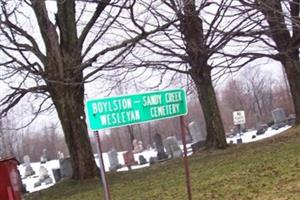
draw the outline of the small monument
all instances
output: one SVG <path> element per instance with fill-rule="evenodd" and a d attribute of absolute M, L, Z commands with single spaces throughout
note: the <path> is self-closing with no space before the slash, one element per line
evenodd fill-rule
<path fill-rule="evenodd" d="M 112 150 L 108 152 L 108 156 L 110 165 L 109 170 L 111 171 L 115 171 L 120 168 L 122 167 L 120 163 L 119 162 L 118 158 L 118 154 L 116 150 L 114 149 L 112 149 Z"/>
<path fill-rule="evenodd" d="M 157 160 L 163 160 L 168 158 L 168 156 L 165 151 L 164 148 L 161 135 L 160 136 L 157 132 L 154 136 L 155 148 L 156 146 L 157 154 Z"/>
<path fill-rule="evenodd" d="M 283 122 L 285 122 L 286 118 L 286 114 L 283 108 L 277 108 L 273 110 L 272 113 L 273 119 L 275 124 Z"/>
<path fill-rule="evenodd" d="M 204 133 L 203 132 L 201 126 L 198 122 L 193 121 L 189 123 L 188 127 L 190 131 L 192 138 L 193 143 L 200 142 L 205 142 L 206 138 L 206 134 Z"/>
<path fill-rule="evenodd" d="M 126 166 L 127 166 L 129 170 L 131 170 L 131 166 L 134 165 L 138 164 L 137 163 L 134 158 L 134 156 L 132 152 L 133 151 L 129 151 L 123 154 L 123 156 L 124 162 Z"/>
<path fill-rule="evenodd" d="M 42 183 L 43 182 L 48 178 L 49 178 L 49 176 L 47 168 L 43 166 L 40 166 L 39 173 L 39 179 Z"/>
<path fill-rule="evenodd" d="M 277 130 L 278 129 L 285 126 L 286 125 L 287 117 L 285 112 L 283 108 L 277 108 L 272 111 L 272 115 L 274 122 L 274 126 L 273 124 L 272 128 Z"/>
<path fill-rule="evenodd" d="M 47 150 L 45 149 L 43 149 L 42 155 L 40 159 L 40 163 L 43 164 L 47 162 L 48 161 Z"/>
<path fill-rule="evenodd" d="M 192 150 L 194 153 L 199 150 L 199 149 L 205 145 L 206 137 L 207 136 L 205 132 L 204 134 L 199 123 L 192 121 L 193 122 L 189 123 L 188 127 L 190 131 L 190 133 L 192 137 L 193 144 L 191 146 Z"/>
<path fill-rule="evenodd" d="M 68 178 L 72 177 L 73 173 L 73 169 L 72 169 L 70 157 L 66 157 L 68 158 L 64 158 L 59 160 L 60 168 L 60 172 L 61 178 Z"/>
<path fill-rule="evenodd" d="M 181 149 L 175 136 L 171 136 L 173 137 L 169 137 L 164 140 L 163 143 L 166 149 L 167 154 L 171 156 L 171 158 L 175 158 L 182 157 L 183 154 Z"/>
<path fill-rule="evenodd" d="M 26 178 L 35 174 L 35 172 L 31 166 L 30 157 L 27 155 L 26 154 L 23 158 L 25 168 L 25 172 L 24 174 L 25 178 Z"/>
<path fill-rule="evenodd" d="M 139 155 L 139 164 L 142 165 L 147 164 L 147 161 L 143 155 Z"/>
<path fill-rule="evenodd" d="M 64 154 L 62 152 L 58 151 L 57 156 L 59 160 L 64 158 Z"/>
<path fill-rule="evenodd" d="M 137 141 L 135 138 L 133 141 L 133 153 L 136 154 L 134 153 L 139 153 L 143 151 L 144 150 L 143 145 L 144 144 L 140 141 Z"/>
<path fill-rule="evenodd" d="M 52 178 L 49 175 L 47 168 L 41 165 L 39 171 L 39 181 L 35 183 L 34 182 L 34 187 L 36 187 L 40 186 L 44 183 L 46 185 L 52 184 L 53 182 Z"/>

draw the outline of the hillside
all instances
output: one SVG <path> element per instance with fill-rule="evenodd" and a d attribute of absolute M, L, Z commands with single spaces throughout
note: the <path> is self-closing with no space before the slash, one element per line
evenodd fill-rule
<path fill-rule="evenodd" d="M 194 200 L 221 199 L 254 199 L 258 200 L 295 199 L 300 199 L 300 159 L 299 155 L 300 149 L 300 126 L 290 129 L 277 136 L 254 143 L 232 146 L 224 151 L 201 152 L 189 157 L 193 198 Z M 182 159 L 178 159 L 162 163 L 146 168 L 128 172 L 108 173 L 109 181 L 113 200 L 180 200 L 187 199 L 185 187 L 185 182 L 184 169 Z M 58 184 L 51 188 L 46 190 L 28 195 L 24 199 L 29 200 L 92 200 L 103 199 L 102 188 L 98 180 L 94 179 L 83 182 L 79 182 L 68 180 Z"/>

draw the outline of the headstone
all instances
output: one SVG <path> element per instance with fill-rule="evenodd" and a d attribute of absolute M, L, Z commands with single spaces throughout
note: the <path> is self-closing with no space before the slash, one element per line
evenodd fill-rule
<path fill-rule="evenodd" d="M 54 169 L 52 169 L 52 171 L 55 182 L 59 182 L 61 180 L 61 176 L 60 169 L 58 168 Z"/>
<path fill-rule="evenodd" d="M 242 139 L 240 138 L 237 139 L 237 144 L 242 144 Z"/>
<path fill-rule="evenodd" d="M 201 127 L 199 123 L 193 121 L 191 122 L 190 122 L 188 126 L 190 133 L 191 134 L 193 143 L 200 142 L 200 141 L 204 142 L 206 139 L 206 134 L 204 133 L 203 132 Z"/>
<path fill-rule="evenodd" d="M 108 152 L 108 156 L 110 165 L 109 169 L 111 170 L 109 171 L 114 171 L 120 168 L 121 168 L 121 166 L 118 159 L 118 154 L 116 150 L 114 149 L 112 149 L 112 150 Z"/>
<path fill-rule="evenodd" d="M 41 182 L 39 181 L 35 183 L 34 184 L 34 188 L 41 186 Z"/>
<path fill-rule="evenodd" d="M 197 152 L 199 149 L 205 146 L 206 136 L 205 132 L 203 132 L 201 127 L 199 123 L 197 122 L 192 121 L 188 126 L 190 133 L 192 137 L 192 140 L 193 142 L 191 146 L 193 153 Z"/>
<path fill-rule="evenodd" d="M 39 173 L 39 181 L 42 183 L 43 182 L 48 178 L 49 178 L 48 170 L 43 166 L 40 166 Z"/>
<path fill-rule="evenodd" d="M 39 181 L 35 183 L 34 182 L 34 187 L 38 187 L 42 185 L 44 183 L 45 185 L 49 185 L 49 184 L 53 183 L 53 181 L 51 177 L 49 175 L 47 168 L 42 165 L 41 164 L 39 171 Z"/>
<path fill-rule="evenodd" d="M 273 118 L 274 122 L 274 124 L 276 124 L 280 123 L 285 122 L 286 118 L 286 116 L 285 112 L 283 108 L 277 108 L 273 110 L 272 113 Z"/>
<path fill-rule="evenodd" d="M 156 146 L 157 154 L 157 159 L 160 160 L 167 159 L 168 157 L 168 156 L 165 151 L 164 148 L 162 140 L 162 138 L 157 132 L 154 136 L 155 148 Z"/>
<path fill-rule="evenodd" d="M 35 174 L 35 172 L 31 166 L 30 159 L 31 158 L 27 155 L 26 154 L 23 158 L 25 168 L 25 172 L 24 174 L 25 178 L 26 178 Z"/>
<path fill-rule="evenodd" d="M 45 185 L 48 185 L 53 183 L 53 181 L 51 177 L 48 177 L 48 178 L 44 180 Z"/>
<path fill-rule="evenodd" d="M 157 157 L 150 157 L 149 161 L 150 165 L 155 164 L 157 161 Z"/>
<path fill-rule="evenodd" d="M 137 163 L 134 158 L 134 156 L 132 152 L 133 151 L 129 151 L 125 153 L 124 152 L 123 157 L 125 165 L 130 169 L 128 170 L 131 170 L 131 166 L 134 165 L 138 164 Z"/>
<path fill-rule="evenodd" d="M 43 149 L 42 155 L 40 159 L 40 163 L 43 164 L 47 162 L 48 160 L 47 154 L 47 150 L 45 149 Z"/>
<path fill-rule="evenodd" d="M 175 158 L 182 157 L 182 151 L 175 136 L 170 137 L 166 138 L 163 142 L 164 146 L 166 149 L 167 154 L 171 156 L 171 158 Z"/>
<path fill-rule="evenodd" d="M 137 141 L 135 138 L 133 141 L 133 149 L 134 147 L 133 151 L 134 155 L 135 153 L 139 153 L 143 151 L 144 150 L 143 145 L 141 141 Z"/>
<path fill-rule="evenodd" d="M 67 178 L 72 177 L 73 173 L 72 167 L 71 165 L 71 161 L 69 157 L 61 159 L 59 161 L 60 166 L 60 170 L 61 178 Z"/>
<path fill-rule="evenodd" d="M 272 112 L 273 119 L 274 123 L 272 127 L 272 129 L 275 129 L 276 130 L 280 128 L 285 126 L 286 125 L 288 120 L 287 119 L 286 113 L 285 113 L 284 109 L 280 108 L 276 108 L 278 109 L 274 109 Z"/>
<path fill-rule="evenodd" d="M 64 154 L 62 152 L 58 151 L 57 156 L 59 160 L 64 158 Z"/>
<path fill-rule="evenodd" d="M 142 165 L 147 164 L 147 161 L 143 155 L 139 155 L 139 164 Z"/>

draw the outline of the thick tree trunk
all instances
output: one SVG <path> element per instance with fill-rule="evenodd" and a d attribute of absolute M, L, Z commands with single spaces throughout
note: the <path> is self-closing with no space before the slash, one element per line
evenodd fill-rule
<path fill-rule="evenodd" d="M 289 57 L 286 57 L 282 59 L 282 63 L 285 68 L 286 73 L 287 75 L 290 88 L 293 100 L 296 117 L 296 124 L 300 124 L 300 68 L 299 55 L 297 54 L 294 55 Z"/>
<path fill-rule="evenodd" d="M 296 124 L 300 124 L 300 70 L 299 49 L 299 45 L 300 31 L 299 24 L 300 20 L 299 15 L 300 12 L 299 7 L 299 3 L 296 1 L 290 1 L 290 18 L 292 25 L 292 29 L 288 28 L 288 25 L 285 20 L 286 14 L 282 6 L 282 1 L 274 0 L 267 1 L 258 2 L 257 6 L 258 6 L 268 22 L 272 38 L 276 45 L 278 51 L 281 55 L 280 61 L 284 67 L 286 72 L 292 96 L 293 100 L 296 117 Z"/>
<path fill-rule="evenodd" d="M 85 121 L 83 85 L 61 85 L 63 84 L 56 85 L 54 84 L 50 90 L 51 95 L 59 117 L 64 132 L 65 138 L 70 154 L 71 162 L 73 170 L 73 179 L 77 179 L 81 180 L 98 176 L 98 172 L 93 153 L 90 143 L 87 128 Z"/>
<path fill-rule="evenodd" d="M 208 48 L 205 43 L 205 36 L 203 32 L 203 23 L 197 12 L 196 6 L 194 1 L 183 1 L 183 9 L 184 13 L 179 14 L 178 18 L 179 17 L 181 25 L 181 31 L 184 37 L 186 48 L 186 52 L 189 58 L 189 64 L 191 67 L 190 74 L 196 85 L 200 103 L 201 104 L 206 124 L 207 135 L 206 148 L 219 148 L 223 149 L 227 146 L 224 129 L 222 120 L 221 119 L 217 102 L 214 89 L 212 84 L 211 75 L 211 67 L 207 64 L 209 57 L 209 53 Z"/>
<path fill-rule="evenodd" d="M 195 76 L 191 75 L 196 85 L 198 94 L 198 97 L 201 104 L 206 124 L 207 137 L 206 144 L 206 148 L 216 148 L 223 149 L 227 147 L 227 145 L 224 128 L 223 125 L 218 106 L 213 85 L 210 76 Z"/>

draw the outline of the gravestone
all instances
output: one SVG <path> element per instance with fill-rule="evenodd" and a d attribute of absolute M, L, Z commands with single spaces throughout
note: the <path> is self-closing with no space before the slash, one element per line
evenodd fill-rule
<path fill-rule="evenodd" d="M 169 158 L 168 157 L 168 156 L 165 151 L 164 148 L 162 139 L 161 134 L 160 136 L 157 132 L 154 136 L 155 148 L 156 146 L 157 154 L 157 160 L 161 160 Z"/>
<path fill-rule="evenodd" d="M 39 171 L 39 181 L 35 183 L 34 182 L 34 187 L 36 187 L 40 186 L 44 183 L 46 185 L 52 184 L 53 182 L 52 178 L 49 175 L 47 168 L 41 165 Z"/>
<path fill-rule="evenodd" d="M 52 169 L 52 171 L 55 182 L 59 182 L 61 179 L 60 169 L 58 168 L 54 168 L 56 169 Z"/>
<path fill-rule="evenodd" d="M 139 153 L 143 151 L 144 150 L 143 145 L 141 141 L 137 141 L 135 138 L 133 141 L 133 149 L 134 147 L 133 151 L 134 155 L 135 153 Z"/>
<path fill-rule="evenodd" d="M 67 178 L 72 177 L 73 173 L 73 170 L 72 169 L 70 157 L 65 158 L 61 159 L 59 161 L 60 166 L 60 170 L 61 178 Z"/>
<path fill-rule="evenodd" d="M 200 124 L 194 121 L 190 122 L 188 126 L 190 133 L 191 134 L 193 143 L 199 142 L 201 141 L 205 141 L 206 139 L 206 134 L 204 133 L 203 132 L 201 127 Z"/>
<path fill-rule="evenodd" d="M 285 112 L 284 109 L 280 108 L 277 108 L 272 111 L 272 115 L 274 123 L 274 126 L 273 124 L 272 128 L 277 130 L 278 129 L 285 126 L 286 125 L 287 117 Z"/>
<path fill-rule="evenodd" d="M 172 157 L 170 158 L 175 158 L 182 157 L 182 151 L 175 136 L 170 137 L 166 138 L 163 142 L 164 146 L 166 149 L 166 153 Z"/>
<path fill-rule="evenodd" d="M 142 165 L 147 164 L 147 161 L 143 155 L 139 155 L 139 164 Z"/>
<path fill-rule="evenodd" d="M 59 160 L 64 158 L 64 154 L 62 152 L 58 151 L 57 156 Z"/>
<path fill-rule="evenodd" d="M 285 122 L 286 118 L 286 114 L 283 108 L 277 108 L 273 110 L 272 113 L 273 119 L 275 124 L 282 123 L 280 122 Z"/>
<path fill-rule="evenodd" d="M 39 173 L 39 180 L 40 182 L 44 182 L 49 176 L 49 174 L 47 168 L 43 166 L 40 166 Z"/>
<path fill-rule="evenodd" d="M 27 155 L 26 154 L 23 158 L 25 168 L 25 172 L 24 174 L 25 178 L 26 178 L 35 174 L 35 172 L 31 166 L 30 159 L 31 158 Z"/>
<path fill-rule="evenodd" d="M 191 122 L 190 122 L 188 126 L 190 133 L 192 137 L 192 140 L 193 142 L 191 146 L 193 153 L 194 153 L 200 149 L 202 147 L 204 147 L 206 139 L 206 133 L 202 131 L 202 129 L 199 123 L 193 121 Z"/>
<path fill-rule="evenodd" d="M 47 162 L 48 161 L 47 150 L 45 149 L 43 149 L 42 155 L 40 159 L 40 163 L 43 164 Z"/>
<path fill-rule="evenodd" d="M 242 138 L 238 138 L 237 140 L 237 144 L 242 144 L 243 143 Z"/>
<path fill-rule="evenodd" d="M 134 165 L 138 164 L 137 163 L 134 158 L 133 152 L 131 151 L 129 151 L 123 154 L 123 156 L 124 162 L 126 166 L 127 166 L 129 170 L 131 170 L 131 166 Z"/>
<path fill-rule="evenodd" d="M 157 163 L 158 159 L 157 161 L 157 157 L 150 157 L 149 162 L 150 165 L 152 165 L 156 163 Z"/>
<path fill-rule="evenodd" d="M 114 171 L 122 167 L 119 162 L 118 158 L 118 154 L 116 150 L 114 149 L 112 149 L 112 150 L 108 152 L 108 156 L 110 165 L 109 169 L 110 171 Z"/>

